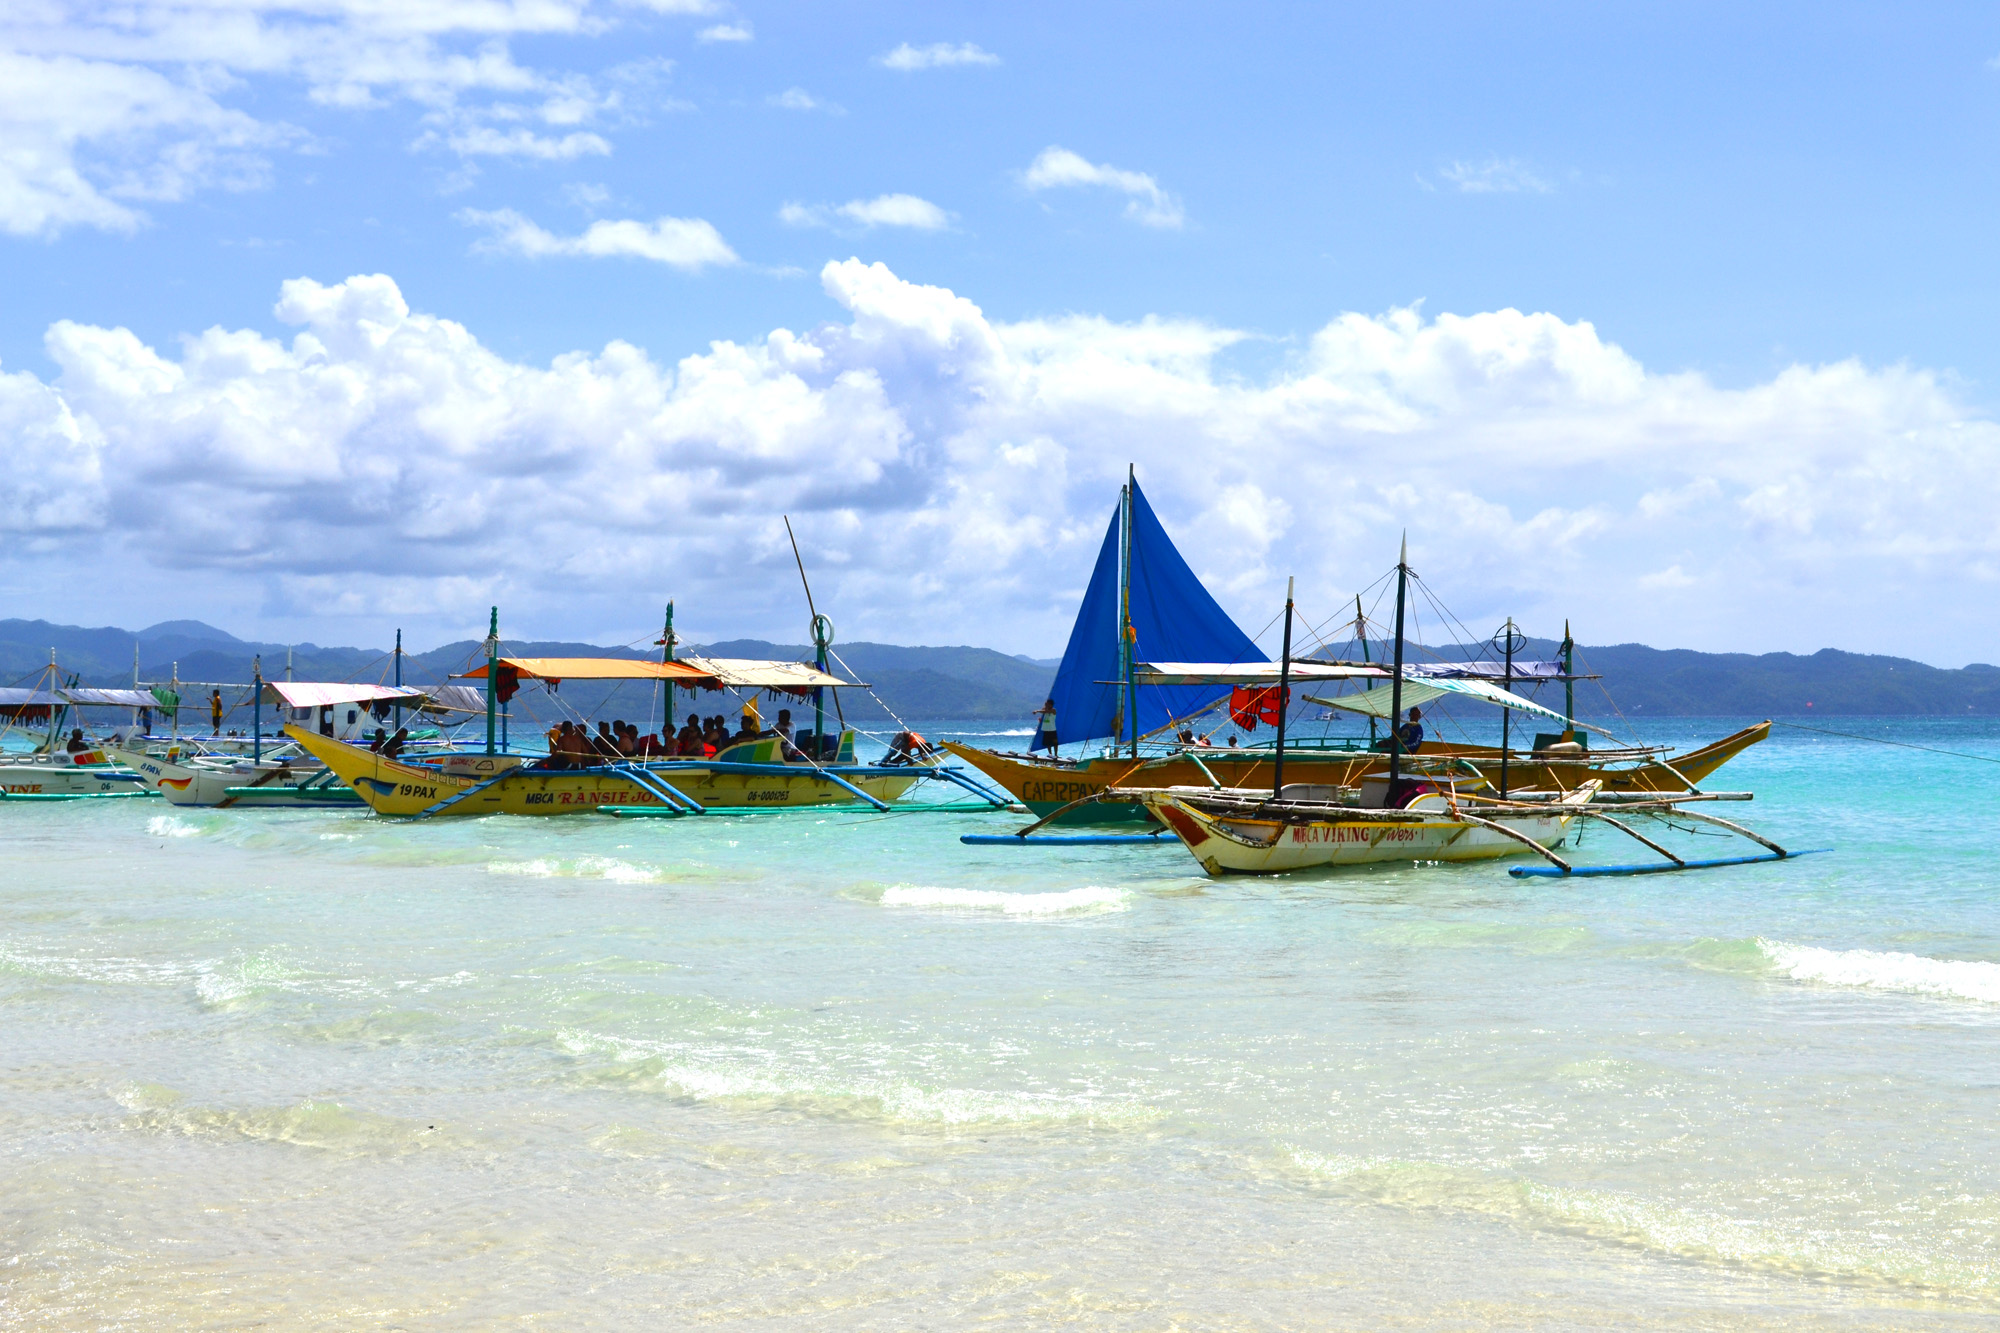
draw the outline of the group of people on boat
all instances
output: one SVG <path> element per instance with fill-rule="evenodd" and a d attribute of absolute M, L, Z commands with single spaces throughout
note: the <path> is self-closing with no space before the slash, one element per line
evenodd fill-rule
<path fill-rule="evenodd" d="M 556 768 L 582 768 L 623 759 L 688 758 L 713 758 L 733 745 L 775 737 L 783 743 L 781 747 L 786 760 L 804 757 L 793 747 L 791 710 L 781 708 L 775 728 L 764 729 L 753 699 L 743 710 L 740 727 L 732 733 L 724 715 L 690 715 L 679 729 L 664 739 L 656 733 L 641 735 L 637 726 L 621 720 L 600 721 L 593 735 L 587 725 L 565 721 L 548 731 L 549 756 L 545 766 Z"/>

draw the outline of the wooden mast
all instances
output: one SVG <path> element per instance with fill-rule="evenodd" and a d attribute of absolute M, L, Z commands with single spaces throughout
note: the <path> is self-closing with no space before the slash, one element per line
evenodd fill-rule
<path fill-rule="evenodd" d="M 1134 679 L 1133 649 L 1135 636 L 1130 617 L 1130 574 L 1133 540 L 1132 522 L 1133 516 L 1132 490 L 1135 483 L 1135 467 L 1128 464 L 1128 483 L 1121 491 L 1120 623 L 1119 627 L 1120 669 L 1124 690 L 1123 723 L 1130 728 L 1130 756 L 1137 759 L 1139 730 L 1136 714 L 1136 689 Z"/>
<path fill-rule="evenodd" d="M 1561 651 L 1563 670 L 1565 678 L 1565 741 L 1576 739 L 1574 712 L 1574 670 L 1573 665 L 1574 647 L 1569 622 L 1565 619 L 1565 635 Z"/>
<path fill-rule="evenodd" d="M 1401 771 L 1400 762 L 1401 752 L 1402 676 L 1404 657 L 1405 610 L 1407 577 L 1407 535 L 1405 531 L 1399 556 L 1393 658 L 1391 732 L 1390 739 L 1390 769 L 1388 799 L 1393 806 L 1400 794 Z"/>
<path fill-rule="evenodd" d="M 1503 727 L 1500 769 L 1499 794 L 1504 800 L 1508 791 L 1508 779 L 1511 709 L 1503 707 Z M 1505 662 L 1502 687 L 1511 693 L 1511 676 L 1512 659 L 1516 646 L 1517 632 L 1510 615 L 1502 631 Z"/>
<path fill-rule="evenodd" d="M 1295 583 L 1295 578 L 1288 576 L 1288 584 L 1281 654 L 1281 671 L 1278 692 L 1278 713 L 1273 784 L 1273 796 L 1282 798 L 1286 727 Z"/>

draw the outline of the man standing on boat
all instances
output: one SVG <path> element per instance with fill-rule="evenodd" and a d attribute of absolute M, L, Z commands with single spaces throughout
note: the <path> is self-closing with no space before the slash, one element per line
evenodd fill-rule
<path fill-rule="evenodd" d="M 213 735 L 220 736 L 224 711 L 222 697 L 219 688 L 212 690 L 211 705 L 211 730 Z"/>
<path fill-rule="evenodd" d="M 1057 709 L 1051 696 L 1036 714 L 1038 721 L 1036 738 L 1030 749 L 1046 749 L 1054 753 L 1058 747 L 1057 730 Z"/>

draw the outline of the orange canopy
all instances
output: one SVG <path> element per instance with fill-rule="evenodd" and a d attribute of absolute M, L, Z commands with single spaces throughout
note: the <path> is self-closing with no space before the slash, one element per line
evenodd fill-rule
<path fill-rule="evenodd" d="M 562 680 L 665 680 L 681 684 L 701 684 L 715 681 L 713 673 L 677 662 L 666 663 L 628 659 L 584 658 L 524 658 L 502 657 L 498 661 L 503 668 L 510 668 L 522 678 Z M 456 678 L 484 680 L 488 669 L 482 665 L 475 669 L 461 674 Z"/>

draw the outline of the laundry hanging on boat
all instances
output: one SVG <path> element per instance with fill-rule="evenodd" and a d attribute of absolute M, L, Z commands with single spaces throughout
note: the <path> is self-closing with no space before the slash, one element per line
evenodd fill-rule
<path fill-rule="evenodd" d="M 1259 724 L 1275 727 L 1281 718 L 1280 686 L 1253 687 L 1237 686 L 1232 689 L 1229 706 L 1230 719 L 1235 725 L 1246 730 L 1255 729 Z M 1285 690 L 1285 703 L 1289 704 L 1289 690 Z"/>

